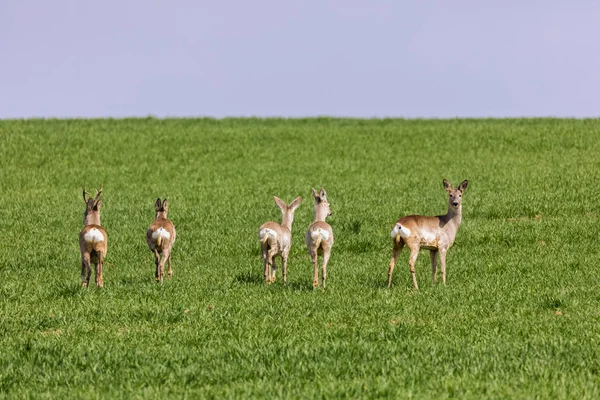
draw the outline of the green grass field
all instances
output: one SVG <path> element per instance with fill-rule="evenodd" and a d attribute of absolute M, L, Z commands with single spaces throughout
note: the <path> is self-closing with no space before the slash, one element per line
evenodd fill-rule
<path fill-rule="evenodd" d="M 0 397 L 37 398 L 246 398 L 250 397 L 317 398 L 590 398 L 600 398 L 600 120 L 520 119 L 505 120 L 197 119 L 150 119 L 0 121 L 0 216 Z M 448 254 L 448 286 L 432 285 L 428 252 L 422 251 L 416 264 L 420 291 L 413 292 L 406 247 L 399 257 L 391 290 L 385 288 L 392 245 L 389 233 L 396 219 L 405 214 L 441 215 L 447 208 L 443 177 L 454 183 L 470 180 L 463 198 L 463 223 Z M 83 221 L 82 185 L 94 189 L 104 184 L 102 222 L 110 237 L 102 289 L 81 289 L 78 237 Z M 287 287 L 279 280 L 267 288 L 263 283 L 257 231 L 262 222 L 281 219 L 273 194 L 288 202 L 300 194 L 305 200 L 295 214 Z M 303 239 L 313 215 L 311 188 L 326 187 L 333 214 L 330 220 L 336 239 L 328 269 L 328 289 L 312 291 L 312 268 Z M 152 221 L 156 197 L 167 197 L 178 234 L 173 253 L 174 280 L 155 284 L 153 258 L 145 242 L 145 231 Z"/>

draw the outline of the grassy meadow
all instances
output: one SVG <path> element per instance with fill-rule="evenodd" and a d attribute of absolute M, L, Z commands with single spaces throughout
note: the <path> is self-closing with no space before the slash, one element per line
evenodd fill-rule
<path fill-rule="evenodd" d="M 524 119 L 493 120 L 213 119 L 149 119 L 0 121 L 0 398 L 383 398 L 600 398 L 600 120 Z M 463 222 L 448 256 L 448 286 L 432 285 L 428 251 L 421 251 L 416 267 L 420 290 L 413 291 L 406 247 L 400 255 L 390 291 L 386 287 L 391 248 L 390 230 L 398 217 L 409 214 L 438 215 L 448 209 L 442 178 L 456 185 L 466 178 L 470 184 L 463 197 Z M 104 270 L 104 289 L 81 289 L 78 235 L 83 223 L 82 185 L 90 191 L 104 184 L 102 222 L 108 233 L 108 253 Z M 297 196 L 305 198 L 295 215 L 287 285 L 283 287 L 280 267 L 276 284 L 264 286 L 257 228 L 267 220 L 281 221 L 273 194 L 289 202 Z M 314 215 L 311 188 L 326 187 L 333 214 L 329 219 L 336 238 L 328 268 L 327 289 L 312 290 L 312 268 L 303 237 Z M 156 197 L 167 197 L 178 237 L 173 249 L 174 280 L 155 284 L 153 258 L 145 242 L 145 231 L 153 219 Z"/>

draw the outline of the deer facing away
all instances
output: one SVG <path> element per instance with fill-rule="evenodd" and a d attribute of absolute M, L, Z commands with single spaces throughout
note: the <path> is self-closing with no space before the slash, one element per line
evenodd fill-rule
<path fill-rule="evenodd" d="M 291 236 L 291 230 L 295 211 L 302 202 L 302 198 L 298 197 L 288 205 L 282 200 L 275 196 L 274 200 L 276 204 L 280 209 L 282 213 L 282 223 L 280 224 L 271 221 L 267 222 L 260 226 L 258 235 L 261 248 L 264 266 L 264 277 L 266 285 L 276 281 L 276 266 L 274 260 L 275 255 L 280 255 L 282 259 L 283 279 L 284 285 L 287 280 L 287 263 L 292 241 Z"/>
<path fill-rule="evenodd" d="M 331 226 L 325 221 L 326 217 L 331 215 L 330 205 L 327 199 L 326 190 L 322 187 L 318 193 L 313 187 L 312 191 L 315 202 L 314 207 L 314 222 L 310 225 L 305 238 L 308 251 L 311 257 L 314 269 L 313 282 L 313 289 L 318 288 L 318 255 L 323 254 L 322 273 L 322 284 L 324 289 L 326 286 L 326 267 L 330 258 L 331 248 L 334 242 L 333 232 Z"/>
<path fill-rule="evenodd" d="M 468 181 L 464 180 L 456 189 L 444 178 L 443 183 L 444 188 L 448 193 L 448 210 L 445 215 L 437 216 L 430 216 L 412 215 L 403 217 L 398 220 L 391 232 L 391 236 L 393 240 L 393 255 L 389 265 L 388 274 L 388 289 L 391 285 L 393 271 L 399 253 L 405 245 L 410 249 L 409 265 L 415 289 L 418 289 L 417 281 L 414 267 L 420 248 L 429 249 L 432 268 L 432 282 L 436 283 L 437 261 L 437 255 L 439 254 L 441 264 L 442 282 L 446 284 L 446 253 L 453 243 L 462 219 L 462 195 L 468 185 Z"/>
<path fill-rule="evenodd" d="M 167 199 L 162 200 L 158 198 L 155 204 L 155 220 L 149 227 L 146 233 L 146 239 L 150 250 L 154 255 L 155 264 L 156 268 L 155 273 L 155 277 L 156 281 L 162 283 L 164 276 L 164 265 L 168 261 L 168 278 L 171 279 L 173 273 L 171 261 L 171 251 L 176 238 L 176 232 L 173 222 L 167 219 L 168 207 Z"/>
<path fill-rule="evenodd" d="M 82 287 L 88 287 L 91 275 L 91 263 L 95 264 L 95 282 L 97 287 L 103 287 L 102 267 L 107 251 L 107 234 L 100 221 L 100 210 L 102 206 L 102 201 L 100 197 L 103 189 L 99 190 L 93 199 L 83 187 L 83 197 L 86 207 L 84 214 L 84 226 L 79 235 L 79 240 L 82 263 L 81 277 L 82 281 Z"/>

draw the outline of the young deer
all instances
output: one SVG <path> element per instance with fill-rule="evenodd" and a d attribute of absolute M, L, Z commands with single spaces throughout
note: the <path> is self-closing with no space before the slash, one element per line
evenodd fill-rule
<path fill-rule="evenodd" d="M 282 223 L 271 222 L 267 222 L 260 226 L 258 234 L 263 258 L 265 283 L 269 284 L 276 281 L 276 267 L 274 261 L 275 255 L 280 255 L 282 259 L 283 271 L 283 282 L 286 283 L 287 279 L 287 263 L 292 241 L 291 236 L 291 230 L 295 211 L 302 202 L 302 198 L 298 197 L 288 205 L 278 197 L 274 196 L 274 201 L 281 210 L 282 214 Z"/>
<path fill-rule="evenodd" d="M 168 207 L 167 198 L 162 201 L 159 197 L 155 204 L 155 209 L 156 213 L 154 222 L 150 225 L 146 233 L 146 238 L 149 248 L 153 252 L 156 267 L 155 278 L 157 282 L 163 283 L 164 273 L 164 265 L 168 260 L 168 278 L 171 279 L 173 273 L 171 261 L 171 250 L 176 238 L 176 232 L 173 222 L 167 219 Z"/>
<path fill-rule="evenodd" d="M 83 187 L 83 197 L 86 207 L 84 214 L 84 226 L 79 235 L 79 240 L 82 263 L 81 280 L 82 278 L 82 287 L 88 287 L 91 274 L 91 263 L 95 264 L 95 282 L 97 287 L 103 287 L 102 267 L 107 251 L 107 235 L 105 230 L 101 225 L 99 212 L 102 206 L 102 201 L 100 197 L 103 189 L 99 190 L 93 199 Z"/>
<path fill-rule="evenodd" d="M 442 185 L 449 194 L 448 205 L 448 212 L 441 216 L 429 216 L 411 215 L 400 218 L 390 233 L 393 240 L 393 256 L 389 264 L 388 277 L 388 289 L 391 285 L 392 275 L 398 254 L 406 243 L 410 251 L 409 264 L 415 290 L 418 288 L 414 267 L 420 248 L 429 249 L 432 268 L 432 283 L 436 282 L 437 256 L 439 252 L 441 264 L 442 282 L 446 284 L 446 253 L 452 245 L 461 222 L 462 212 L 462 194 L 468 186 L 468 181 L 464 180 L 455 190 L 445 178 Z"/>
<path fill-rule="evenodd" d="M 322 275 L 322 280 L 323 288 L 326 288 L 326 267 L 330 257 L 331 250 L 334 240 L 332 229 L 330 225 L 325 222 L 326 217 L 331 215 L 330 206 L 325 189 L 322 187 L 319 194 L 313 187 L 312 192 L 315 200 L 314 211 L 314 222 L 310 225 L 306 235 L 306 245 L 312 261 L 314 269 L 313 285 L 313 289 L 318 287 L 318 255 L 323 254 Z"/>

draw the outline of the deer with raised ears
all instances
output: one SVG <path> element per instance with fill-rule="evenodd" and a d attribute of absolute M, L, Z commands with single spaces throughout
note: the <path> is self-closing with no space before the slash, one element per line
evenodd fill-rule
<path fill-rule="evenodd" d="M 173 222 L 167 219 L 168 207 L 167 199 L 162 200 L 158 198 L 155 204 L 155 217 L 154 221 L 149 227 L 146 233 L 146 237 L 147 243 L 154 256 L 155 266 L 155 278 L 157 282 L 163 283 L 164 275 L 164 267 L 166 262 L 168 262 L 168 278 L 171 279 L 173 273 L 171 261 L 171 251 L 176 238 L 176 232 Z"/>
<path fill-rule="evenodd" d="M 271 222 L 267 222 L 260 226 L 258 234 L 264 265 L 264 278 L 267 285 L 276 281 L 276 266 L 273 258 L 278 255 L 282 257 L 283 281 L 285 285 L 287 278 L 287 267 L 288 257 L 292 242 L 291 231 L 295 211 L 302 202 L 302 198 L 298 197 L 288 205 L 282 200 L 275 196 L 274 200 L 276 204 L 280 209 L 282 213 L 282 223 Z"/>
<path fill-rule="evenodd" d="M 326 286 L 326 267 L 330 257 L 331 250 L 334 240 L 332 229 L 330 225 L 324 220 L 331 215 L 330 205 L 327 199 L 327 194 L 323 186 L 318 193 L 313 187 L 312 191 L 315 202 L 314 207 L 314 222 L 310 225 L 306 235 L 306 243 L 308 251 L 310 255 L 314 270 L 313 281 L 313 289 L 318 288 L 318 255 L 323 254 L 322 273 L 322 284 L 324 289 Z"/>
<path fill-rule="evenodd" d="M 394 226 L 391 235 L 393 242 L 393 256 L 390 262 L 388 272 L 388 289 L 391 285 L 392 275 L 398 254 L 405 245 L 410 249 L 409 265 L 415 290 L 419 288 L 414 267 L 420 248 L 429 249 L 432 269 L 432 282 L 436 283 L 437 267 L 437 256 L 439 252 L 441 266 L 442 282 L 446 285 L 446 253 L 453 243 L 462 219 L 462 195 L 468 185 L 468 181 L 464 180 L 456 189 L 444 178 L 443 185 L 449 196 L 448 201 L 448 210 L 445 215 L 437 216 L 431 216 L 411 215 L 400 218 Z"/>
<path fill-rule="evenodd" d="M 100 210 L 102 206 L 102 201 L 100 197 L 103 189 L 98 190 L 94 199 L 83 187 L 83 197 L 86 207 L 84 214 L 84 226 L 79 235 L 79 240 L 82 263 L 81 277 L 82 281 L 82 287 L 88 287 L 91 275 L 91 263 L 95 264 L 95 282 L 97 287 L 103 287 L 102 267 L 107 251 L 107 234 L 100 221 Z"/>

